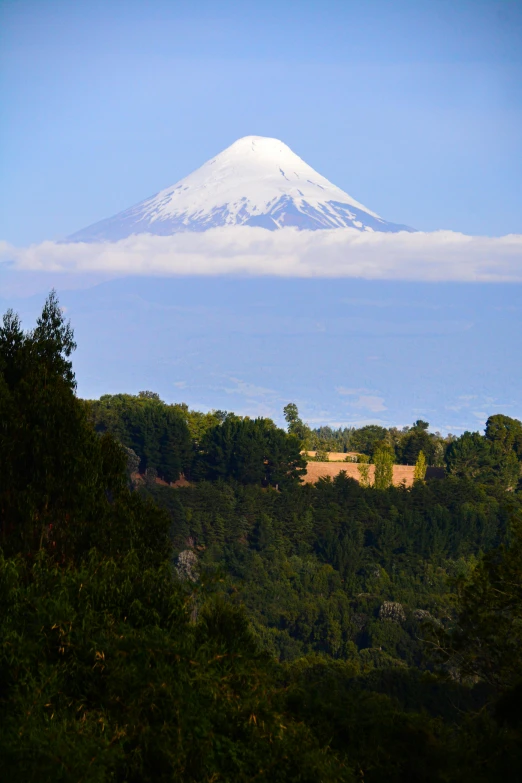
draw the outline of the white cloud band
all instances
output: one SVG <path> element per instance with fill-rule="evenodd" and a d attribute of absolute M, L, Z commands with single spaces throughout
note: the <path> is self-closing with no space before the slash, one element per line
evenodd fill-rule
<path fill-rule="evenodd" d="M 272 275 L 291 277 L 351 277 L 429 281 L 522 282 L 522 235 L 513 234 L 497 238 L 470 236 L 450 231 L 406 233 L 362 233 L 352 229 L 305 231 L 287 228 L 272 232 L 259 228 L 231 226 L 200 233 L 184 233 L 171 236 L 136 235 L 113 243 L 59 243 L 48 241 L 25 248 L 17 248 L 0 242 L 0 258 L 11 262 L 20 270 L 64 272 L 101 272 L 113 275 L 203 275 L 231 274 Z"/>

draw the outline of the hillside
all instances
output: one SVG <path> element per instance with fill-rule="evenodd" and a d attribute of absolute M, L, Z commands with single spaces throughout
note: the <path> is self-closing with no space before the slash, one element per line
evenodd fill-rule
<path fill-rule="evenodd" d="M 520 730 L 522 577 L 522 422 L 499 413 L 489 417 L 485 431 L 444 438 L 421 420 L 401 430 L 373 425 L 342 430 L 307 427 L 293 402 L 285 406 L 286 430 L 266 418 L 253 419 L 219 411 L 197 412 L 182 404 L 167 405 L 154 393 L 108 395 L 90 403 L 77 398 L 71 358 L 76 343 L 54 293 L 50 295 L 33 330 L 25 332 L 13 311 L 6 312 L 0 331 L 0 562 L 0 700 L 2 769 L 7 780 L 207 783 L 220 780 L 241 783 L 400 783 L 518 783 L 522 769 Z M 366 487 L 342 473 L 313 483 L 304 482 L 306 440 L 317 440 L 317 452 L 340 440 L 375 468 L 375 485 Z M 393 485 L 393 454 L 414 460 L 417 478 L 410 487 Z M 433 481 L 420 467 L 442 461 L 447 477 Z M 363 464 L 324 463 L 329 469 L 362 468 Z M 190 485 L 172 486 L 184 472 Z M 144 481 L 131 481 L 139 468 Z"/>

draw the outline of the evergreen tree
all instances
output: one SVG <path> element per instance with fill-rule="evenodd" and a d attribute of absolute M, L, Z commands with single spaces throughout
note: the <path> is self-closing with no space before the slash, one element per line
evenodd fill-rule
<path fill-rule="evenodd" d="M 501 442 L 484 437 L 477 433 L 466 432 L 460 437 L 449 444 L 446 454 L 446 463 L 448 471 L 452 475 L 491 484 L 497 483 L 506 488 L 514 488 L 519 478 L 520 472 L 519 464 L 514 450 L 506 450 Z"/>
<path fill-rule="evenodd" d="M 168 482 L 176 481 L 182 473 L 189 472 L 192 459 L 192 441 L 186 418 L 186 414 L 180 406 L 168 405 L 162 402 L 155 392 L 141 392 L 136 396 L 124 394 L 114 395 L 104 395 L 99 401 L 89 401 L 88 407 L 98 433 L 109 432 L 123 445 L 133 450 L 140 457 L 140 473 L 155 470 L 160 478 Z"/>
<path fill-rule="evenodd" d="M 223 423 L 208 431 L 201 442 L 201 451 L 194 469 L 194 476 L 214 480 L 220 478 L 231 478 L 243 484 L 256 484 L 266 486 L 280 486 L 297 482 L 304 473 L 306 463 L 300 452 L 300 443 L 296 436 L 287 433 L 276 427 L 272 421 L 267 419 L 243 419 L 233 416 L 228 416 Z"/>
<path fill-rule="evenodd" d="M 375 466 L 375 487 L 362 486 L 344 473 L 313 485 L 300 483 L 304 465 L 299 438 L 266 419 L 250 420 L 216 412 L 202 419 L 182 405 L 168 406 L 153 392 L 109 396 L 88 405 L 77 399 L 71 360 L 75 339 L 52 294 L 33 332 L 24 332 L 15 314 L 7 312 L 0 330 L 0 752 L 5 780 L 50 781 L 180 781 L 326 782 L 363 780 L 376 783 L 416 780 L 437 783 L 518 783 L 521 777 L 521 554 L 520 492 L 509 492 L 518 473 L 516 420 L 491 416 L 484 436 L 468 433 L 448 447 L 449 479 L 423 482 L 422 452 L 418 454 L 414 487 L 391 487 L 394 448 L 413 431 L 384 430 L 385 438 L 371 443 Z M 139 480 L 131 493 L 128 472 L 135 472 L 138 459 L 150 475 L 176 476 L 189 465 L 191 485 L 177 488 Z M 436 677 L 424 656 L 424 640 L 432 636 L 445 653 L 444 666 Z M 427 432 L 427 422 L 415 422 L 414 431 L 443 443 Z M 368 482 L 369 464 L 360 463 L 361 484 Z M 347 444 L 348 429 L 334 442 Z"/>
<path fill-rule="evenodd" d="M 71 555 L 77 545 L 80 533 L 79 520 L 83 522 L 82 535 L 92 538 L 95 523 L 105 515 L 107 493 L 119 493 L 126 481 L 121 472 L 126 457 L 110 438 L 98 438 L 89 423 L 83 406 L 75 397 L 75 378 L 69 358 L 75 347 L 71 326 L 65 322 L 54 291 L 48 298 L 34 330 L 23 332 L 18 318 L 9 310 L 4 317 L 0 333 L 0 517 L 1 540 L 4 551 L 31 554 L 43 546 L 63 556 Z"/>
<path fill-rule="evenodd" d="M 421 420 L 417 420 L 408 432 L 403 435 L 399 442 L 397 447 L 398 453 L 398 458 L 401 464 L 411 465 L 415 465 L 421 451 L 423 452 L 426 462 L 431 465 L 435 463 L 436 441 L 428 432 L 429 423 Z"/>

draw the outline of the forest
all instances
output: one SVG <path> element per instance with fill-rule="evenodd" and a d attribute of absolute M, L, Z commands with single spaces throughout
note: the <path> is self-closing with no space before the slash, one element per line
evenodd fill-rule
<path fill-rule="evenodd" d="M 241 417 L 226 411 L 197 412 L 182 403 L 166 404 L 152 391 L 79 399 L 73 367 L 74 335 L 52 291 L 33 330 L 25 330 L 15 312 L 6 312 L 0 329 L 0 753 L 5 780 L 48 781 L 312 782 L 323 781 L 487 783 L 522 780 L 522 422 L 498 412 L 489 417 L 484 431 L 442 436 L 419 419 L 409 427 L 309 428 L 291 401 L 284 407 L 285 428 L 266 418 Z M 362 466 L 374 462 L 377 476 L 372 487 L 341 474 L 314 484 L 304 483 L 308 451 L 355 453 Z M 387 464 L 416 465 L 414 486 L 392 486 Z"/>

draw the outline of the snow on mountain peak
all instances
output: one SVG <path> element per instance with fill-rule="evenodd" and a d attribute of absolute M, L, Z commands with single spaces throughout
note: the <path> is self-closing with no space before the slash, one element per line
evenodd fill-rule
<path fill-rule="evenodd" d="M 246 136 L 238 140 L 185 178 L 133 207 L 74 234 L 69 239 L 77 241 L 117 240 L 138 233 L 168 235 L 184 231 L 203 231 L 217 226 L 232 225 L 257 226 L 273 230 L 287 226 L 310 229 L 349 227 L 369 231 L 412 231 L 408 227 L 388 223 L 315 171 L 279 139 L 259 136 Z"/>

